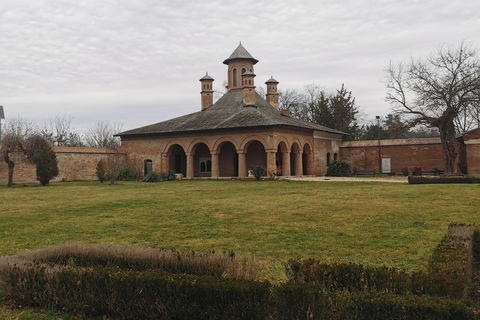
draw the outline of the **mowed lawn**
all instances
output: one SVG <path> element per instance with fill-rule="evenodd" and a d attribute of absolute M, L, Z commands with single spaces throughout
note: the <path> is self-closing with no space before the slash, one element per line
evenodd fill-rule
<path fill-rule="evenodd" d="M 353 262 L 379 266 L 383 265 L 415 270 L 426 268 L 432 251 L 445 234 L 450 223 L 480 224 L 480 185 L 415 185 L 374 182 L 316 182 L 203 180 L 185 181 L 158 183 L 122 182 L 112 185 L 95 182 L 54 183 L 47 187 L 30 186 L 0 187 L 0 255 L 9 255 L 62 243 L 91 243 L 201 251 L 231 251 L 243 255 L 253 254 L 263 262 L 262 277 L 274 280 L 281 278 L 284 262 L 297 256 L 329 262 Z"/>

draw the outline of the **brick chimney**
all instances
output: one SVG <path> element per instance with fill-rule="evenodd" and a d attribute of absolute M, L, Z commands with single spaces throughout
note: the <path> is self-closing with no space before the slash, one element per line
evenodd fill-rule
<path fill-rule="evenodd" d="M 272 75 L 272 77 L 265 83 L 267 85 L 267 89 L 266 100 L 269 104 L 278 110 L 279 108 L 277 86 L 279 82 L 275 80 Z"/>
<path fill-rule="evenodd" d="M 244 105 L 248 106 L 252 106 L 255 105 L 255 94 L 256 96 L 255 90 L 254 79 L 255 75 L 254 73 L 250 71 L 246 71 L 246 72 L 242 74 L 242 86 L 243 84 L 242 93 L 243 101 Z"/>
<path fill-rule="evenodd" d="M 214 79 L 208 75 L 207 71 L 206 75 L 199 80 L 201 83 L 201 110 L 203 110 L 213 105 L 213 83 Z"/>

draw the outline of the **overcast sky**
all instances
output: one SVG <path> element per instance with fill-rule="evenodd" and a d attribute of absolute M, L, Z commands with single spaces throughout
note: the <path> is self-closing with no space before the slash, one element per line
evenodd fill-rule
<path fill-rule="evenodd" d="M 385 70 L 390 62 L 424 56 L 444 43 L 458 45 L 463 39 L 480 48 L 480 1 L 425 0 L 421 1 L 411 0 L 392 1 L 384 0 L 278 0 L 274 1 L 244 0 L 240 1 L 178 0 L 0 0 L 0 105 L 4 106 L 6 118 L 20 116 L 40 123 L 58 114 L 73 117 L 73 126 L 81 131 L 98 120 L 123 123 L 124 130 L 158 122 L 200 110 L 200 79 L 207 72 L 215 79 L 214 88 L 219 89 L 226 79 L 227 69 L 223 62 L 240 43 L 260 62 L 255 66 L 256 86 L 262 86 L 272 76 L 280 82 L 279 89 L 295 89 L 301 92 L 306 84 L 316 83 L 332 93 L 344 83 L 356 99 L 357 105 L 369 120 L 378 115 L 384 116 L 391 111 L 385 100 Z"/>

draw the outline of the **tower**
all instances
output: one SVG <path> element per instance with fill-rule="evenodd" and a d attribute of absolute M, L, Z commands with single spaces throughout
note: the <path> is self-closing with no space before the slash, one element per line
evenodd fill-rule
<path fill-rule="evenodd" d="M 277 86 L 279 82 L 273 78 L 273 76 L 268 80 L 264 83 L 268 86 L 267 87 L 266 101 L 275 108 L 279 109 Z"/>
<path fill-rule="evenodd" d="M 201 109 L 203 110 L 213 105 L 213 83 L 214 79 L 208 75 L 207 71 L 206 75 L 199 80 L 201 83 Z"/>
<path fill-rule="evenodd" d="M 258 61 L 250 55 L 250 53 L 240 44 L 235 50 L 223 63 L 228 66 L 228 90 L 237 89 L 243 88 L 242 75 L 248 72 L 254 73 L 253 67 Z"/>

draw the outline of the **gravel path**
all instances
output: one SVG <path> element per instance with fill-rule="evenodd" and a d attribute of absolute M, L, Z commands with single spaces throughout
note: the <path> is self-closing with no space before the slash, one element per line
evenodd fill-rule
<path fill-rule="evenodd" d="M 400 183 L 408 183 L 408 177 L 404 176 L 379 177 L 323 177 L 325 176 L 317 177 L 310 176 L 300 177 L 293 177 L 283 178 L 284 180 L 299 181 L 324 181 L 328 182 L 343 181 L 369 182 L 379 182 Z"/>

